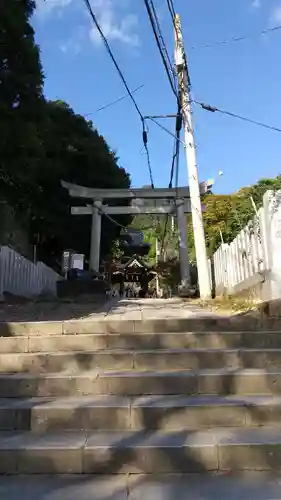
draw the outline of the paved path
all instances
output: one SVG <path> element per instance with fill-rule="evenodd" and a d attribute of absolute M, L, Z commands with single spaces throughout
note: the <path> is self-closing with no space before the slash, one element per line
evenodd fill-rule
<path fill-rule="evenodd" d="M 171 299 L 124 299 L 112 305 L 111 309 L 107 312 L 107 317 L 113 318 L 117 316 L 121 319 L 141 320 L 154 319 L 181 318 L 206 317 L 212 317 L 216 316 L 215 314 L 205 310 L 196 305 L 178 298 L 173 298 Z"/>
<path fill-rule="evenodd" d="M 118 300 L 116 299 L 110 300 L 103 304 L 98 304 L 90 300 L 83 302 L 79 301 L 75 302 L 63 302 L 59 301 L 49 302 L 29 302 L 22 304 L 0 304 L 0 322 L 35 321 L 66 321 L 71 319 L 100 320 L 104 319 L 109 320 L 121 319 L 136 320 L 162 318 L 160 319 L 175 318 L 206 317 L 214 317 L 214 313 L 209 312 L 191 303 L 177 298 L 167 299 L 128 299 Z"/>
<path fill-rule="evenodd" d="M 281 475 L 269 476 L 265 473 L 257 472 L 238 477 L 222 476 L 215 475 L 211 476 L 160 477 L 156 479 L 149 478 L 139 475 L 134 475 L 129 477 L 120 475 L 103 478 L 92 476 L 53 477 L 49 476 L 10 477 L 0 477 L 0 500 L 141 500 L 281 500 Z"/>

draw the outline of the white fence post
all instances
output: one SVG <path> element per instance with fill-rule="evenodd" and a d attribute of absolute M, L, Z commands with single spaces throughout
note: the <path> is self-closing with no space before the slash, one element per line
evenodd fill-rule
<path fill-rule="evenodd" d="M 213 256 L 214 273 L 216 294 L 222 294 L 229 285 L 228 280 L 228 261 L 227 257 L 229 249 L 228 244 L 222 244 L 221 246 Z"/>
<path fill-rule="evenodd" d="M 272 300 L 281 299 L 281 191 L 277 191 L 276 194 L 270 191 L 265 194 L 264 199 L 265 218 L 263 227 L 265 239 L 265 253 L 267 260 L 267 264 L 269 271 L 267 278 L 267 283 L 266 290 L 267 296 L 266 300 Z"/>

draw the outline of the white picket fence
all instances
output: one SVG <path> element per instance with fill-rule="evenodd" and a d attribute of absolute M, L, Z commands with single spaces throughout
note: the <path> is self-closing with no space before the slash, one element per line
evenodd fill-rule
<path fill-rule="evenodd" d="M 263 300 L 268 300 L 281 297 L 281 257 L 281 233 L 280 229 L 281 221 L 281 192 L 274 193 L 268 192 L 264 197 L 263 207 L 259 209 L 257 216 L 244 227 L 233 241 L 229 244 L 222 244 L 209 262 L 210 268 L 213 267 L 212 275 L 214 280 L 216 295 L 225 292 L 232 294 L 238 293 L 250 289 L 257 289 L 259 297 Z"/>
<path fill-rule="evenodd" d="M 0 299 L 5 291 L 14 295 L 26 297 L 35 297 L 44 292 L 45 293 L 56 296 L 56 282 L 62 278 L 50 268 L 41 262 L 34 263 L 20 255 L 11 248 L 3 245 L 0 249 Z"/>

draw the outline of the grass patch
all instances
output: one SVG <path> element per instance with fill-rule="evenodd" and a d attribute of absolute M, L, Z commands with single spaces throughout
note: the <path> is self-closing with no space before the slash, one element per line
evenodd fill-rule
<path fill-rule="evenodd" d="M 248 312 L 256 308 L 256 304 L 250 299 L 246 299 L 243 297 L 225 296 L 221 296 L 210 300 L 204 301 L 200 299 L 196 299 L 193 303 L 195 303 L 201 307 L 213 311 L 228 313 L 243 313 Z"/>

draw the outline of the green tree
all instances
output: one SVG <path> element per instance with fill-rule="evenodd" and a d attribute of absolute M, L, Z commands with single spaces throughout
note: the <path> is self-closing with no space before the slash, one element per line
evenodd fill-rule
<path fill-rule="evenodd" d="M 269 190 L 276 191 L 281 189 L 281 175 L 271 179 L 268 178 L 259 180 L 256 184 L 240 189 L 238 192 L 231 195 L 216 195 L 212 194 L 206 195 L 204 202 L 206 207 L 204 215 L 204 221 L 207 247 L 209 255 L 212 255 L 220 245 L 222 235 L 224 243 L 230 243 L 237 235 L 255 215 L 254 203 L 258 210 L 262 205 L 265 192 Z M 193 234 L 190 234 L 191 245 L 193 248 Z"/>
<path fill-rule="evenodd" d="M 118 166 L 118 158 L 92 124 L 77 114 L 64 102 L 47 102 L 43 95 L 43 72 L 41 67 L 39 50 L 34 41 L 34 31 L 29 22 L 35 8 L 35 0 L 0 0 L 0 197 L 11 205 L 17 211 L 18 217 L 24 217 L 31 236 L 31 241 L 38 246 L 38 257 L 51 265 L 58 261 L 61 251 L 66 248 L 72 248 L 88 255 L 90 238 L 90 219 L 86 217 L 73 218 L 70 213 L 70 207 L 76 201 L 70 199 L 60 183 L 62 179 L 89 187 L 118 188 L 130 187 L 130 179 L 124 169 Z M 103 255 L 109 251 L 112 241 L 119 235 L 120 229 L 103 216 L 101 250 Z M 131 219 L 127 217 L 119 217 L 119 223 L 126 225 Z M 111 200 L 115 204 L 124 204 L 124 200 Z M 82 204 L 80 200 L 75 203 Z"/>
<path fill-rule="evenodd" d="M 222 238 L 225 243 L 230 243 L 237 235 L 255 215 L 255 210 L 252 201 L 253 200 L 258 210 L 263 204 L 263 197 L 266 191 L 271 190 L 275 191 L 281 189 L 281 174 L 275 178 L 271 179 L 267 178 L 259 180 L 256 184 L 242 188 L 238 192 L 228 195 L 218 195 L 211 193 L 206 195 L 204 199 L 205 211 L 203 215 L 206 241 L 208 255 L 211 256 L 222 243 Z M 147 241 L 153 244 L 156 234 L 163 234 L 164 228 L 164 220 L 160 217 L 160 226 L 156 227 L 151 216 L 143 216 L 141 219 L 137 216 L 134 220 L 135 228 L 140 224 L 147 229 L 145 231 Z M 189 256 L 191 262 L 195 262 L 196 258 L 192 220 L 191 213 L 186 217 L 187 225 Z M 178 238 L 177 231 L 171 233 L 170 224 L 168 224 L 165 240 L 165 245 L 170 247 L 175 256 L 177 254 Z M 152 246 L 151 257 L 155 257 L 155 252 Z"/>
<path fill-rule="evenodd" d="M 70 248 L 85 254 L 89 254 L 91 219 L 86 216 L 72 216 L 70 212 L 71 205 L 83 205 L 91 200 L 76 200 L 69 197 L 67 192 L 61 185 L 61 179 L 88 187 L 103 188 L 125 188 L 130 186 L 130 179 L 124 169 L 118 166 L 118 159 L 103 138 L 93 127 L 91 122 L 87 121 L 81 116 L 76 114 L 65 102 L 57 102 L 46 102 L 44 112 L 44 125 L 41 131 L 41 141 L 44 147 L 44 158 L 42 158 L 41 168 L 37 171 L 36 186 L 32 195 L 32 220 L 31 229 L 34 240 L 38 245 L 39 257 L 50 264 L 58 257 L 63 249 Z M 112 241 L 120 234 L 120 228 L 103 216 L 101 250 L 102 255 L 108 254 Z M 121 216 L 117 218 L 119 223 L 125 225 L 131 220 L 127 217 Z M 112 200 L 113 204 L 124 203 L 124 200 Z"/>
<path fill-rule="evenodd" d="M 29 197 L 35 173 L 40 163 L 40 155 L 41 147 L 38 130 L 41 118 L 43 99 L 42 95 L 43 75 L 39 57 L 39 50 L 34 41 L 34 32 L 29 22 L 36 3 L 32 0 L 1 0 L 0 5 L 0 195 L 12 203 L 15 208 L 25 202 Z"/>

